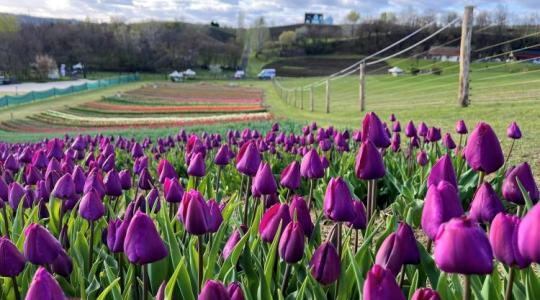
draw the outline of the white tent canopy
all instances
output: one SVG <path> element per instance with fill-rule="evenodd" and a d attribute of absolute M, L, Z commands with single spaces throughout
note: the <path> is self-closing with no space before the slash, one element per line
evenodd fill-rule
<path fill-rule="evenodd" d="M 392 74 L 393 76 L 397 76 L 402 74 L 405 72 L 400 68 L 395 66 L 388 70 L 388 73 Z"/>
<path fill-rule="evenodd" d="M 196 72 L 190 69 L 188 69 L 184 71 L 183 74 L 188 77 L 192 77 L 196 76 Z"/>

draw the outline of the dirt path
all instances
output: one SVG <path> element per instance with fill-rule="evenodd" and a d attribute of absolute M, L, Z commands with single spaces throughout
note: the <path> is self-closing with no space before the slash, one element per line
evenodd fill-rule
<path fill-rule="evenodd" d="M 0 121 L 4 121 L 12 119 L 19 119 L 51 109 L 56 109 L 68 106 L 77 105 L 99 99 L 104 96 L 111 95 L 117 92 L 122 92 L 140 87 L 146 82 L 135 82 L 130 84 L 119 85 L 103 89 L 82 92 L 80 93 L 42 100 L 25 104 L 7 107 L 7 108 L 0 109 Z"/>

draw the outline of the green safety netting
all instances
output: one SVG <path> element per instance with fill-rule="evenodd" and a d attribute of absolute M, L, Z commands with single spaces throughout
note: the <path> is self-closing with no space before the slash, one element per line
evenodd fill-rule
<path fill-rule="evenodd" d="M 139 74 L 131 74 L 129 75 L 122 75 L 117 77 L 99 80 L 98 81 L 86 83 L 78 85 L 74 85 L 64 88 L 54 88 L 43 91 L 34 91 L 21 95 L 12 96 L 8 95 L 0 97 L 0 107 L 6 107 L 6 106 L 22 104 L 47 98 L 75 93 L 83 91 L 97 89 L 119 84 L 123 83 L 127 83 L 139 80 Z"/>

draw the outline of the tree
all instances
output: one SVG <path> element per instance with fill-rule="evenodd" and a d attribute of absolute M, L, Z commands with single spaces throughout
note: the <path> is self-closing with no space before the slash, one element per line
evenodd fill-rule
<path fill-rule="evenodd" d="M 251 29 L 251 37 L 252 35 L 251 42 L 253 43 L 253 47 L 255 51 L 255 55 L 258 56 L 262 51 L 266 42 L 270 37 L 270 32 L 266 24 L 265 20 L 263 15 L 255 20 L 253 27 Z"/>
<path fill-rule="evenodd" d="M 346 16 L 345 20 L 348 25 L 349 23 L 350 29 L 350 35 L 353 36 L 356 29 L 356 26 L 359 20 L 360 20 L 360 16 L 359 13 L 353 10 L 351 10 Z"/>
<path fill-rule="evenodd" d="M 487 11 L 480 11 L 476 16 L 475 21 L 475 25 L 481 28 L 483 28 L 490 25 L 491 24 L 491 20 L 490 13 Z"/>
<path fill-rule="evenodd" d="M 34 63 L 32 63 L 32 66 L 36 75 L 38 79 L 42 80 L 46 79 L 50 71 L 56 68 L 57 66 L 55 60 L 51 57 L 47 55 L 43 55 L 40 54 L 36 55 Z"/>
<path fill-rule="evenodd" d="M 288 48 L 295 42 L 296 38 L 296 33 L 293 31 L 283 31 L 279 36 L 279 42 L 283 48 Z"/>

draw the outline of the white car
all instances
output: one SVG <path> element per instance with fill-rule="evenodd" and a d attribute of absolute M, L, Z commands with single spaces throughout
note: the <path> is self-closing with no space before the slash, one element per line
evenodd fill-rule
<path fill-rule="evenodd" d="M 237 79 L 244 79 L 246 75 L 245 76 L 245 71 L 241 70 L 237 70 L 234 75 L 234 78 Z"/>

